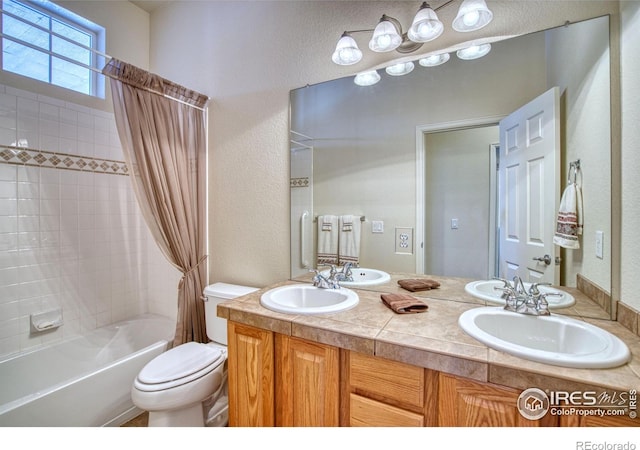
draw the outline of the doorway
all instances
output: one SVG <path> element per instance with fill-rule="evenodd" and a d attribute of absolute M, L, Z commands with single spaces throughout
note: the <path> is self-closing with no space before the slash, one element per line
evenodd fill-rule
<path fill-rule="evenodd" d="M 496 265 L 496 224 L 497 174 L 496 151 L 500 134 L 496 123 L 482 125 L 433 130 L 423 133 L 424 159 L 424 223 L 423 241 L 424 273 L 435 275 L 483 279 L 493 277 Z"/>

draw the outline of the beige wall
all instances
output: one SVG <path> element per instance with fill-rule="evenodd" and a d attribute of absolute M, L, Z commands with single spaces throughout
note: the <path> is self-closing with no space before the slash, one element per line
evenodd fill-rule
<path fill-rule="evenodd" d="M 640 266 L 640 211 L 640 160 L 640 113 L 640 57 L 640 2 L 620 2 L 621 20 L 621 122 L 622 136 L 621 146 L 622 150 L 621 161 L 622 170 L 621 179 L 622 186 L 621 203 L 621 260 L 620 265 L 621 291 L 620 300 L 640 311 L 640 278 L 638 274 Z"/>
<path fill-rule="evenodd" d="M 205 2 L 176 2 L 151 14 L 151 70 L 210 96 L 210 229 L 211 281 L 225 281 L 261 286 L 287 278 L 289 274 L 289 198 L 288 95 L 290 89 L 340 77 L 379 63 L 385 55 L 374 58 L 365 50 L 366 58 L 355 67 L 337 67 L 329 61 L 338 36 L 346 29 L 363 28 L 376 23 L 382 11 L 395 16 L 406 24 L 415 10 L 415 2 L 280 2 Z M 609 1 L 495 1 L 491 3 L 496 22 L 478 34 L 519 34 L 560 25 L 567 20 L 575 21 L 610 13 L 617 14 L 618 3 Z M 452 45 L 469 38 L 447 29 L 442 37 L 426 46 L 426 50 Z M 444 8 L 440 14 L 442 21 L 450 24 L 456 8 Z M 640 247 L 629 224 L 622 239 L 631 239 L 630 246 Z M 632 275 L 625 278 L 624 292 L 637 291 Z M 638 266 L 637 256 L 626 253 L 625 260 Z M 631 5 L 624 7 L 629 15 L 637 10 Z M 630 150 L 637 141 L 627 135 Z M 638 48 L 627 48 L 626 54 L 631 55 Z"/>

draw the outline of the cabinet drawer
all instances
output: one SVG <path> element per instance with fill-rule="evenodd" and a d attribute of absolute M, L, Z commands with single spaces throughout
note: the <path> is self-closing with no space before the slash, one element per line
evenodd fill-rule
<path fill-rule="evenodd" d="M 421 409 L 424 405 L 424 388 L 425 384 L 424 369 L 414 366 L 385 359 L 365 355 L 354 352 L 350 352 L 349 383 L 352 390 L 356 390 L 360 393 L 372 393 L 385 398 L 416 407 Z"/>
<path fill-rule="evenodd" d="M 393 426 L 402 427 L 422 427 L 424 424 L 424 416 L 408 411 L 355 394 L 350 394 L 350 426 L 355 427 L 359 426 L 368 427 L 389 427 Z"/>

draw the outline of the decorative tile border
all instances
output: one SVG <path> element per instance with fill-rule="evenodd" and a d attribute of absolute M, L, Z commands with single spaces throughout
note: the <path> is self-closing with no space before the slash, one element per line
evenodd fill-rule
<path fill-rule="evenodd" d="M 290 186 L 291 188 L 304 187 L 309 187 L 309 177 L 303 177 L 299 178 L 291 178 L 290 181 Z"/>
<path fill-rule="evenodd" d="M 55 152 L 11 146 L 0 146 L 0 163 L 45 168 L 53 168 L 78 171 L 129 176 L 129 170 L 124 161 L 119 161 Z"/>

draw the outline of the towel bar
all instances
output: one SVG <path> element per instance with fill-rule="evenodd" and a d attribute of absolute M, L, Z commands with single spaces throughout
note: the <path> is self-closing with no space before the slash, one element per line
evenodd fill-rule
<path fill-rule="evenodd" d="M 366 220 L 366 216 L 360 216 L 360 220 L 361 222 L 365 222 Z M 319 216 L 314 216 L 313 222 L 317 222 L 317 220 Z"/>

